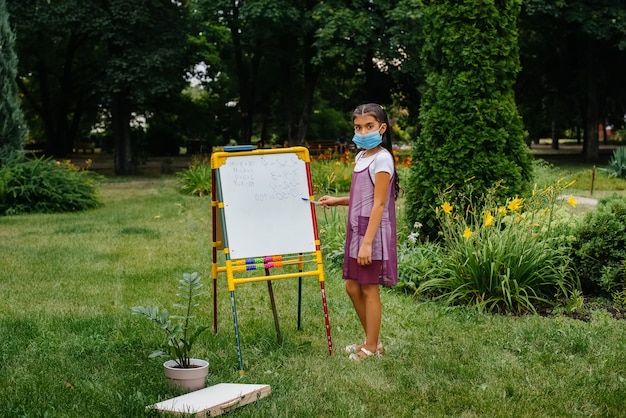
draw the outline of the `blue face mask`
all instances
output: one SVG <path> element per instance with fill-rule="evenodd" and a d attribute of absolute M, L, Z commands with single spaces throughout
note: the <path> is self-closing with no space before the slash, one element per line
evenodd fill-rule
<path fill-rule="evenodd" d="M 382 137 L 379 131 L 374 131 L 370 133 L 363 135 L 355 133 L 352 140 L 356 145 L 358 147 L 362 149 L 368 150 L 374 148 L 382 143 Z"/>

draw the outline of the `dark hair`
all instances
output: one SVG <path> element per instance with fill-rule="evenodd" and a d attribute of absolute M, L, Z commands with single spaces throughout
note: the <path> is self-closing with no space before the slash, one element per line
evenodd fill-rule
<path fill-rule="evenodd" d="M 393 130 L 386 111 L 383 106 L 375 103 L 368 103 L 357 106 L 354 110 L 352 115 L 352 119 L 358 116 L 371 115 L 380 123 L 384 123 L 387 127 L 385 131 L 382 135 L 382 146 L 389 151 L 393 158 L 392 138 L 393 136 Z M 395 156 L 394 158 L 394 171 L 393 175 L 394 179 L 394 197 L 397 199 L 400 189 L 399 181 L 395 167 Z"/>

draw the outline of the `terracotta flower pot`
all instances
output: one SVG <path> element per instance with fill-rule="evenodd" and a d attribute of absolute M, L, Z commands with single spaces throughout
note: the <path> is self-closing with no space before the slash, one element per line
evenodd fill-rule
<path fill-rule="evenodd" d="M 206 385 L 206 378 L 208 374 L 208 368 L 209 364 L 207 361 L 198 359 L 190 359 L 191 368 L 180 368 L 175 360 L 168 360 L 163 364 L 165 376 L 166 376 L 170 385 L 174 389 L 182 389 L 189 392 L 204 388 Z"/>

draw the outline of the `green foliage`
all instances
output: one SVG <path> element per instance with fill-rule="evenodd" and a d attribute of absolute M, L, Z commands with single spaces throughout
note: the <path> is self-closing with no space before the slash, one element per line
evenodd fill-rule
<path fill-rule="evenodd" d="M 6 0 L 0 0 L 0 167 L 7 163 L 17 151 L 22 151 L 26 134 L 26 127 L 18 96 L 18 89 L 16 81 L 18 70 L 18 63 L 15 51 L 15 36 L 9 24 L 9 18 L 7 9 Z"/>
<path fill-rule="evenodd" d="M 196 317 L 192 312 L 199 306 L 197 299 L 201 294 L 200 290 L 203 285 L 197 272 L 183 273 L 183 277 L 179 282 L 177 295 L 183 303 L 174 303 L 174 308 L 180 309 L 181 315 L 172 315 L 164 308 L 160 311 L 158 307 L 146 306 L 136 306 L 132 308 L 132 313 L 143 315 L 163 330 L 166 336 L 166 340 L 162 349 L 154 351 L 149 357 L 167 356 L 176 361 L 181 368 L 189 368 L 193 345 L 198 337 L 207 330 L 208 326 L 199 326 L 191 330 L 190 321 Z M 172 323 L 171 319 L 180 319 L 178 323 Z"/>
<path fill-rule="evenodd" d="M 426 39 L 422 51 L 426 74 L 427 88 L 423 96 L 420 115 L 422 130 L 413 147 L 413 163 L 407 189 L 408 221 L 412 224 L 417 221 L 423 224 L 425 236 L 435 237 L 439 226 L 433 210 L 438 191 L 452 184 L 461 185 L 469 178 L 473 179 L 476 196 L 482 195 L 496 182 L 501 181 L 503 186 L 499 191 L 501 200 L 508 196 L 523 195 L 529 188 L 532 177 L 531 156 L 524 142 L 523 125 L 515 104 L 513 87 L 519 67 L 516 24 L 521 0 L 508 0 L 504 2 L 466 2 L 446 1 L 432 3 L 425 8 L 424 22 Z"/>
<path fill-rule="evenodd" d="M 97 194 L 97 187 L 101 179 L 99 175 L 86 170 L 82 170 L 68 161 L 62 162 L 42 157 L 30 160 L 24 159 L 13 160 L 8 164 L 0 168 L 0 214 L 9 215 L 34 212 L 43 213 L 80 211 L 96 207 L 100 204 Z"/>
<path fill-rule="evenodd" d="M 337 159 L 332 156 L 323 154 L 315 160 L 311 162 L 311 180 L 315 194 L 323 195 L 324 194 L 337 194 L 349 192 L 353 167 L 352 163 L 353 159 L 353 154 L 344 155 Z"/>
<path fill-rule="evenodd" d="M 579 286 L 573 277 L 570 265 L 569 248 L 571 239 L 568 229 L 569 214 L 560 211 L 556 199 L 566 186 L 559 183 L 543 189 L 535 189 L 527 200 L 516 197 L 508 199 L 504 206 L 499 205 L 494 197 L 498 194 L 495 189 L 477 199 L 471 195 L 472 190 L 451 200 L 447 200 L 455 195 L 449 192 L 441 196 L 441 205 L 437 207 L 436 214 L 441 223 L 443 254 L 442 266 L 437 271 L 437 275 L 421 285 L 419 291 L 431 294 L 450 303 L 468 304 L 489 311 L 522 313 L 527 312 L 536 312 L 537 306 L 556 305 L 559 301 L 570 299 Z M 570 199 L 569 204 L 575 205 L 574 201 Z"/>
<path fill-rule="evenodd" d="M 626 260 L 626 198 L 617 195 L 613 195 L 600 200 L 596 210 L 586 213 L 576 227 L 574 233 L 577 239 L 573 244 L 573 259 L 578 269 L 583 287 L 591 291 L 609 294 L 612 292 L 621 290 L 624 286 L 622 275 L 623 264 Z"/>
<path fill-rule="evenodd" d="M 180 190 L 183 194 L 199 196 L 207 196 L 211 194 L 212 176 L 212 172 L 210 162 L 207 157 L 193 157 L 192 162 L 188 169 L 178 172 L 177 174 Z"/>
<path fill-rule="evenodd" d="M 626 259 L 621 264 L 618 276 L 619 280 L 620 278 L 621 289 L 612 293 L 612 298 L 614 302 L 622 306 L 626 306 Z"/>
<path fill-rule="evenodd" d="M 347 220 L 346 217 L 346 211 L 338 207 L 332 207 L 328 208 L 318 209 L 322 211 L 321 215 L 318 214 L 318 226 L 321 244 L 321 250 L 327 267 L 336 271 L 341 271 L 343 267 L 345 248 L 345 240 Z"/>
<path fill-rule="evenodd" d="M 406 238 L 398 243 L 398 283 L 394 288 L 406 293 L 410 293 L 415 294 L 420 285 L 427 281 L 439 276 L 443 263 L 443 249 L 439 244 L 428 241 L 421 243 L 418 239 L 415 231 Z"/>
<path fill-rule="evenodd" d="M 609 161 L 608 166 L 608 171 L 610 176 L 618 178 L 626 179 L 626 147 L 620 147 L 615 149 Z"/>

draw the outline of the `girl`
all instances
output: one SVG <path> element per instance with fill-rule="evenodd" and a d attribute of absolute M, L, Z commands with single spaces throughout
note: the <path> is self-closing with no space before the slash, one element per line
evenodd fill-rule
<path fill-rule="evenodd" d="M 346 283 L 346 289 L 365 333 L 365 343 L 348 345 L 344 350 L 351 353 L 350 359 L 358 361 L 375 354 L 379 356 L 383 353 L 383 347 L 379 340 L 382 312 L 379 285 L 392 286 L 397 283 L 397 261 L 395 201 L 399 188 L 392 151 L 391 138 L 391 128 L 385 110 L 379 104 L 369 103 L 358 106 L 353 113 L 354 136 L 353 141 L 361 150 L 356 156 L 349 197 L 339 197 L 323 196 L 318 201 L 325 206 L 348 205 L 348 217 L 343 272 L 342 276 Z"/>

